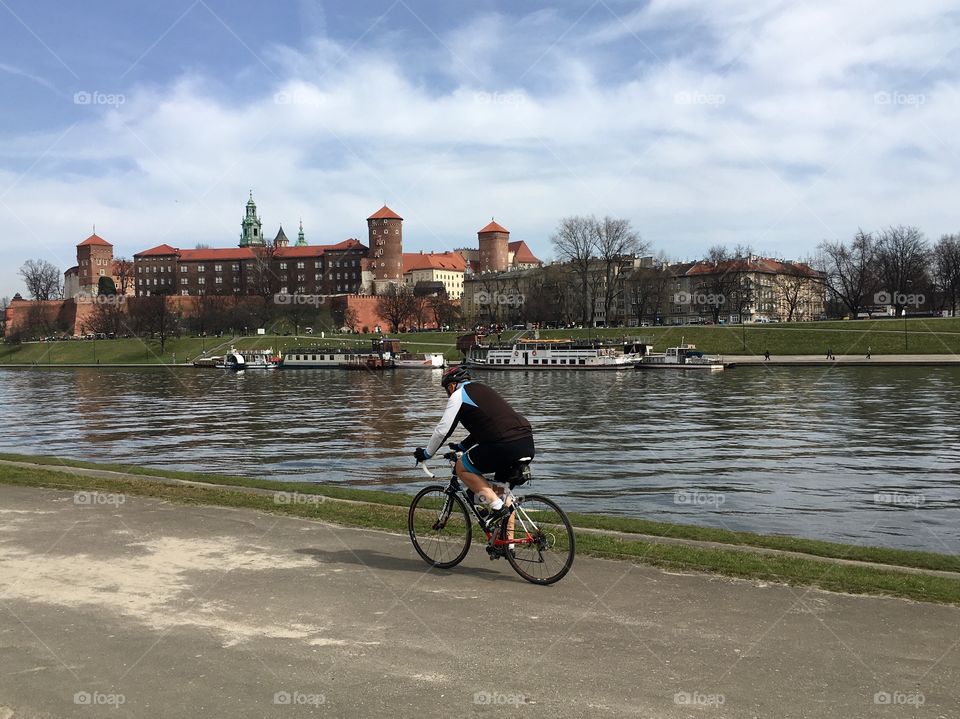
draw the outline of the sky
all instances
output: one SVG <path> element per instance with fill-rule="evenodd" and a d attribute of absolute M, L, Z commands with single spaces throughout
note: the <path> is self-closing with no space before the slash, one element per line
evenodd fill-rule
<path fill-rule="evenodd" d="M 544 260 L 553 257 L 550 237 L 562 217 L 575 214 L 626 217 L 654 251 L 675 259 L 697 259 L 713 244 L 744 245 L 769 256 L 803 260 L 821 243 L 893 224 L 918 225 L 931 240 L 960 229 L 960 135 L 957 131 L 960 65 L 960 6 L 954 1 L 767 0 L 427 1 L 408 0 L 294 1 L 204 0 L 54 2 L 50 0 L 0 0 L 0 297 L 24 290 L 17 271 L 26 259 L 45 258 L 64 270 L 75 264 L 75 245 L 96 230 L 122 257 L 164 243 L 183 248 L 236 246 L 250 189 L 269 237 L 281 226 L 292 238 L 302 217 L 307 240 L 320 245 L 366 235 L 365 219 L 385 203 L 404 217 L 404 250 L 441 251 L 476 244 L 476 232 L 493 217 Z"/>

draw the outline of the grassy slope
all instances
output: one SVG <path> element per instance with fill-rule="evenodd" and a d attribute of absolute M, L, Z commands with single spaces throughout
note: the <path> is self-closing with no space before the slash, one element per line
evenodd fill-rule
<path fill-rule="evenodd" d="M 798 354 L 822 354 L 829 345 L 836 354 L 863 354 L 869 346 L 875 354 L 909 353 L 914 354 L 960 353 L 960 318 L 907 320 L 906 350 L 903 321 L 885 320 L 735 326 L 699 326 L 643 328 L 633 329 L 543 331 L 542 337 L 563 337 L 597 335 L 615 337 L 624 335 L 652 337 L 657 351 L 683 341 L 690 342 L 707 352 L 726 354 L 761 354 L 768 349 L 775 355 Z M 159 342 L 134 339 L 59 342 L 16 346 L 0 344 L 0 363 L 94 363 L 98 358 L 101 363 L 145 363 L 170 362 L 174 352 L 179 362 L 199 356 L 203 349 L 222 352 L 234 342 L 238 347 L 283 349 L 300 345 L 341 343 L 367 346 L 371 337 L 330 335 L 322 341 L 319 337 L 262 336 L 231 339 L 181 337 L 169 340 L 161 359 Z M 399 335 L 410 348 L 422 351 L 443 351 L 451 360 L 460 357 L 455 349 L 456 333 L 429 332 Z M 503 337 L 510 337 L 513 333 L 509 331 Z"/>
<path fill-rule="evenodd" d="M 775 537 L 681 525 L 672 525 L 625 518 L 578 514 L 570 517 L 577 528 L 605 528 L 624 532 L 704 540 L 744 546 L 774 548 L 809 554 L 809 558 L 746 553 L 720 548 L 661 544 L 640 540 L 578 531 L 578 549 L 583 553 L 682 569 L 704 570 L 731 576 L 765 579 L 817 586 L 825 589 L 858 593 L 889 594 L 922 600 L 960 604 L 960 578 L 923 576 L 870 567 L 829 565 L 815 557 L 834 557 L 950 571 L 960 571 L 959 557 L 930 553 L 843 545 L 788 537 Z M 119 465 L 105 465 L 70 461 L 70 465 L 136 474 L 146 474 L 238 486 L 262 487 L 282 491 L 358 500 L 367 504 L 310 502 L 278 503 L 269 497 L 236 492 L 226 488 L 169 486 L 145 480 L 104 476 L 92 478 L 35 468 L 23 469 L 0 464 L 0 483 L 70 489 L 87 489 L 162 497 L 180 502 L 252 508 L 283 514 L 316 518 L 352 526 L 379 528 L 404 533 L 409 496 L 304 483 L 280 483 L 214 475 L 165 471 Z M 4 454 L 0 458 L 63 466 L 62 460 Z"/>

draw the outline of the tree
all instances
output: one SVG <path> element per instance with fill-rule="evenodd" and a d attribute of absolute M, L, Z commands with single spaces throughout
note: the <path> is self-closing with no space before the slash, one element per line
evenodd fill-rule
<path fill-rule="evenodd" d="M 652 324 L 657 324 L 665 314 L 665 307 L 672 278 L 671 273 L 665 263 L 654 266 L 637 268 L 631 274 L 628 280 L 628 297 L 632 310 L 632 314 L 639 324 L 649 319 Z"/>
<path fill-rule="evenodd" d="M 445 295 L 439 293 L 428 298 L 429 300 L 429 308 L 433 316 L 433 319 L 439 328 L 456 323 L 459 317 L 459 307 Z"/>
<path fill-rule="evenodd" d="M 0 299 L 0 337 L 6 336 L 6 311 L 10 303 L 10 298 L 5 296 Z"/>
<path fill-rule="evenodd" d="M 58 268 L 48 261 L 40 259 L 36 260 L 29 260 L 23 264 L 19 271 L 29 293 L 33 299 L 42 301 L 54 299 L 58 299 L 62 294 L 62 276 Z"/>
<path fill-rule="evenodd" d="M 956 316 L 960 294 L 960 235 L 943 235 L 933 248 L 931 255 L 931 272 L 934 286 L 939 296 L 939 307 L 941 311 L 949 307 L 952 316 Z"/>
<path fill-rule="evenodd" d="M 98 296 L 115 296 L 117 293 L 116 286 L 112 277 L 103 276 L 98 279 Z"/>
<path fill-rule="evenodd" d="M 692 298 L 692 304 L 697 305 L 701 313 L 709 312 L 714 322 L 719 323 L 720 314 L 725 306 L 734 307 L 742 277 L 736 272 L 732 271 L 736 258 L 726 247 L 719 245 L 710 247 L 704 261 L 695 267 L 700 275 L 700 280 L 694 290 L 698 297 Z"/>
<path fill-rule="evenodd" d="M 134 286 L 134 263 L 130 260 L 126 258 L 118 258 L 113 261 L 113 270 L 116 281 L 116 293 L 122 295 L 126 295 Z"/>
<path fill-rule="evenodd" d="M 177 335 L 179 328 L 179 318 L 170 309 L 167 296 L 160 294 L 155 294 L 148 296 L 129 299 L 131 325 L 139 330 L 139 333 L 155 336 L 160 341 L 161 355 L 164 351 L 166 340 L 171 336 Z"/>
<path fill-rule="evenodd" d="M 125 308 L 125 295 L 101 295 L 90 300 L 94 304 L 88 320 L 89 330 L 94 333 L 118 336 L 123 333 L 124 328 L 128 327 L 128 320 Z"/>
<path fill-rule="evenodd" d="M 413 301 L 413 295 L 407 287 L 391 284 L 386 292 L 378 297 L 376 305 L 377 314 L 390 325 L 391 332 L 396 332 L 409 321 L 414 312 Z"/>
<path fill-rule="evenodd" d="M 571 216 L 562 219 L 551 240 L 558 258 L 569 265 L 575 277 L 578 290 L 576 297 L 584 326 L 592 325 L 594 305 L 590 290 L 592 264 L 596 257 L 595 250 L 594 218 L 582 216 Z"/>
<path fill-rule="evenodd" d="M 811 280 L 807 272 L 799 266 L 793 263 L 785 263 L 781 271 L 774 275 L 773 282 L 786 313 L 785 322 L 792 322 L 798 314 L 806 300 Z"/>
<path fill-rule="evenodd" d="M 829 293 L 840 300 L 853 319 L 857 319 L 867 297 L 876 287 L 875 263 L 876 251 L 874 237 L 860 229 L 856 234 L 849 246 L 843 242 L 824 242 L 820 244 L 821 258 L 821 277 Z"/>
<path fill-rule="evenodd" d="M 649 245 L 641 241 L 640 235 L 631 228 L 629 220 L 605 216 L 601 221 L 591 217 L 589 223 L 593 236 L 594 250 L 602 270 L 602 290 L 604 317 L 607 324 L 612 324 L 613 315 L 612 309 L 615 303 L 623 297 L 624 291 L 623 273 L 627 268 L 632 267 L 635 256 L 648 250 Z"/>
<path fill-rule="evenodd" d="M 418 330 L 422 330 L 429 321 L 432 314 L 430 301 L 431 297 L 424 295 L 418 295 L 414 293 L 411 299 L 411 320 L 415 323 Z"/>
<path fill-rule="evenodd" d="M 874 304 L 891 304 L 898 316 L 904 311 L 907 303 L 918 305 L 912 299 L 927 290 L 929 285 L 927 270 L 929 254 L 929 246 L 921 231 L 914 226 L 891 226 L 880 233 L 876 243 L 876 273 L 881 293 L 889 298 L 889 302 L 878 302 Z"/>

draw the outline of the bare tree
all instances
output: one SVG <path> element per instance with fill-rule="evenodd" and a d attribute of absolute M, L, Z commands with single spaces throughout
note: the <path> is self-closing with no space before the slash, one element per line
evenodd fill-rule
<path fill-rule="evenodd" d="M 115 279 L 116 292 L 121 295 L 126 295 L 134 286 L 134 262 L 126 258 L 118 258 L 113 261 L 113 271 Z"/>
<path fill-rule="evenodd" d="M 875 261 L 876 255 L 875 241 L 871 234 L 859 229 L 849 246 L 843 242 L 824 242 L 820 244 L 822 280 L 831 294 L 840 300 L 847 309 L 853 319 L 857 318 L 868 295 L 872 293 L 876 287 Z"/>
<path fill-rule="evenodd" d="M 628 297 L 635 317 L 638 323 L 642 323 L 648 319 L 654 324 L 663 316 L 669 289 L 672 278 L 668 268 L 663 264 L 650 267 L 641 267 L 632 272 L 628 281 Z"/>
<path fill-rule="evenodd" d="M 442 328 L 447 325 L 451 325 L 455 323 L 459 316 L 458 307 L 446 296 L 439 293 L 428 298 L 429 302 L 429 308 L 438 327 Z"/>
<path fill-rule="evenodd" d="M 607 324 L 612 324 L 614 305 L 619 303 L 624 295 L 624 272 L 632 267 L 634 259 L 637 255 L 647 251 L 649 244 L 643 242 L 639 234 L 632 229 L 629 220 L 606 216 L 600 220 L 592 218 L 590 224 L 594 239 L 595 252 L 603 270 L 603 311 Z"/>
<path fill-rule="evenodd" d="M 782 318 L 787 322 L 791 322 L 800 315 L 810 290 L 811 279 L 808 272 L 801 266 L 789 262 L 784 264 L 783 268 L 773 276 L 773 284 L 786 312 L 786 317 Z"/>
<path fill-rule="evenodd" d="M 40 259 L 36 260 L 29 260 L 22 265 L 19 272 L 27 288 L 28 292 L 33 299 L 42 301 L 61 298 L 62 292 L 62 276 L 59 269 L 55 265 L 45 260 Z"/>
<path fill-rule="evenodd" d="M 138 329 L 140 333 L 156 337 L 160 342 L 161 354 L 165 349 L 165 343 L 168 338 L 179 333 L 179 320 L 177 316 L 170 308 L 167 296 L 160 294 L 153 294 L 145 297 L 130 298 L 128 302 L 132 326 Z"/>
<path fill-rule="evenodd" d="M 103 295 L 87 300 L 93 302 L 93 307 L 88 320 L 88 330 L 94 333 L 119 336 L 128 325 L 128 319 L 126 311 L 124 296 L 112 296 Z"/>
<path fill-rule="evenodd" d="M 939 296 L 939 307 L 941 311 L 949 307 L 952 316 L 956 316 L 960 294 L 960 235 L 943 235 L 932 250 L 932 276 L 934 284 Z"/>
<path fill-rule="evenodd" d="M 390 285 L 387 291 L 378 297 L 376 305 L 376 313 L 390 325 L 391 332 L 396 332 L 409 321 L 414 312 L 413 301 L 413 294 L 404 286 Z"/>
<path fill-rule="evenodd" d="M 595 257 L 595 235 L 593 229 L 593 218 L 582 216 L 571 216 L 562 219 L 551 240 L 557 255 L 560 260 L 569 264 L 574 274 L 579 292 L 576 295 L 583 324 L 587 327 L 593 323 L 594 303 L 591 291 L 591 270 Z"/>
<path fill-rule="evenodd" d="M 888 296 L 896 314 L 900 315 L 905 309 L 905 305 L 908 297 L 925 291 L 929 284 L 927 273 L 929 253 L 929 246 L 923 234 L 918 228 L 911 226 L 892 226 L 880 232 L 876 245 L 876 272 L 881 291 Z"/>
<path fill-rule="evenodd" d="M 694 290 L 699 297 L 693 303 L 699 307 L 701 313 L 709 313 L 715 323 L 719 323 L 720 314 L 725 307 L 736 307 L 742 277 L 736 272 L 732 271 L 736 258 L 725 246 L 715 245 L 708 249 L 705 261 L 695 267 L 700 278 Z"/>

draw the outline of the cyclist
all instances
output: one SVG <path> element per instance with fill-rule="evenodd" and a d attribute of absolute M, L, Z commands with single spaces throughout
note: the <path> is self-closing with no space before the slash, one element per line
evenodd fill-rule
<path fill-rule="evenodd" d="M 463 452 L 456 465 L 456 475 L 467 487 L 489 504 L 491 512 L 486 519 L 487 526 L 491 526 L 512 512 L 512 506 L 506 505 L 482 475 L 489 472 L 504 473 L 523 458 L 533 459 L 535 452 L 532 428 L 527 419 L 515 411 L 495 390 L 483 383 L 472 381 L 468 369 L 458 366 L 445 370 L 440 382 L 448 396 L 446 408 L 426 448 L 417 448 L 413 455 L 420 463 L 434 455 L 461 422 L 470 435 L 462 441 L 450 447 Z"/>

